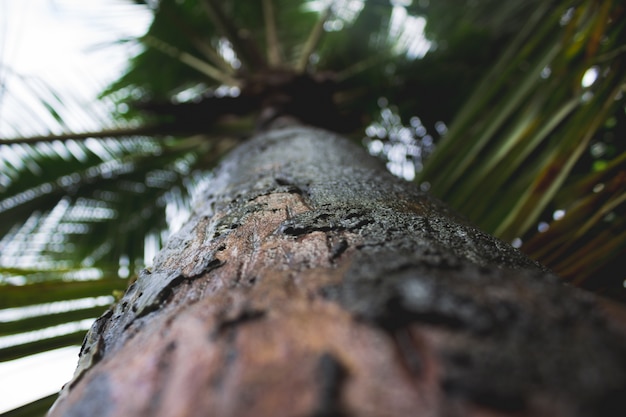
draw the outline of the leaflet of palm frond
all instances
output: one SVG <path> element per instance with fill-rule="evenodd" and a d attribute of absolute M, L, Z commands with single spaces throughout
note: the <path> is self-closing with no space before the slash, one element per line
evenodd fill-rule
<path fill-rule="evenodd" d="M 607 188 L 605 184 L 623 175 L 626 170 L 626 151 L 622 151 L 620 154 L 614 155 L 610 161 L 606 162 L 602 161 L 598 169 L 595 163 L 589 172 L 561 189 L 555 197 L 555 203 L 558 208 L 566 208 L 574 204 L 580 199 L 592 194 L 601 193 L 606 192 Z M 609 133 L 619 134 L 621 132 L 617 131 Z M 626 116 L 626 112 L 622 112 L 618 111 Z"/>
<path fill-rule="evenodd" d="M 20 270 L 14 269 L 0 268 L 0 274 L 5 275 L 11 274 L 25 276 L 32 274 L 48 274 L 45 279 L 35 283 L 24 285 L 14 285 L 2 284 L 0 294 L 0 305 L 4 308 L 13 308 L 55 302 L 61 300 L 71 300 L 104 295 L 112 295 L 115 291 L 126 288 L 127 281 L 119 278 L 117 274 L 117 265 L 115 270 L 105 270 L 101 272 L 101 277 L 96 280 L 85 280 L 81 278 L 83 269 L 61 271 L 51 270 Z"/>
<path fill-rule="evenodd" d="M 94 307 L 55 314 L 48 314 L 40 316 L 28 318 L 10 322 L 0 322 L 0 337 L 4 336 L 33 331 L 62 324 L 100 316 L 105 308 L 101 306 Z M 121 289 L 124 287 L 120 285 Z"/>
<path fill-rule="evenodd" d="M 580 115 L 576 117 L 575 122 L 569 124 L 558 144 L 548 151 L 545 165 L 542 169 L 537 171 L 538 175 L 495 231 L 496 234 L 506 239 L 522 236 L 536 223 L 539 217 L 564 183 L 567 177 L 580 157 L 587 148 L 594 134 L 615 111 L 619 102 L 615 100 L 622 88 L 622 84 L 626 81 L 621 70 L 616 68 L 606 79 L 602 86 L 591 100 L 587 108 L 583 108 Z"/>
<path fill-rule="evenodd" d="M 137 97 L 145 97 L 150 100 L 163 101 L 168 100 L 175 94 L 192 86 L 204 85 L 209 90 L 218 87 L 222 78 L 205 74 L 194 64 L 201 62 L 196 57 L 207 56 L 208 49 L 216 53 L 235 70 L 242 51 L 250 57 L 257 54 L 248 52 L 258 49 L 258 45 L 250 48 L 241 43 L 243 35 L 247 40 L 242 43 L 257 42 L 264 46 L 265 31 L 261 2 L 239 2 L 235 11 L 230 3 L 218 5 L 215 1 L 188 1 L 183 5 L 175 5 L 168 2 L 155 13 L 154 21 L 144 39 L 149 40 L 155 39 L 165 45 L 167 50 L 174 51 L 179 63 L 172 61 L 165 68 L 161 65 L 164 48 L 148 48 L 133 59 L 126 75 L 107 89 L 104 94 L 114 94 L 117 101 L 126 101 L 133 95 L 135 102 Z M 281 46 L 288 61 L 299 52 L 297 46 L 304 41 L 315 20 L 315 13 L 303 13 L 301 2 L 273 1 L 275 32 L 280 38 Z M 185 21 L 187 30 L 183 31 L 175 30 L 176 25 L 171 24 L 172 20 Z M 202 8 L 208 8 L 213 19 L 213 25 L 206 25 L 206 16 L 202 12 Z M 191 66 L 181 60 L 181 54 L 192 57 L 195 61 Z M 230 76 L 238 74 L 240 78 L 253 73 L 243 68 Z M 265 68 L 267 64 L 259 62 L 259 57 L 251 59 L 256 67 Z M 214 64 L 223 69 L 223 65 L 208 57 Z M 156 66 L 163 69 L 156 75 L 153 70 Z M 295 18 L 303 24 L 293 24 Z M 228 35 L 222 35 L 220 30 Z M 252 39 L 247 39 L 253 34 Z"/>
<path fill-rule="evenodd" d="M 283 50 L 278 33 L 278 27 L 276 23 L 276 13 L 273 0 L 263 0 L 262 4 L 265 30 L 265 42 L 267 46 L 266 51 L 266 57 L 269 67 L 280 67 L 284 58 Z"/>
<path fill-rule="evenodd" d="M 83 268 L 60 271 L 34 271 L 0 268 L 0 275 L 9 281 L 12 274 L 21 278 L 30 275 L 45 275 L 45 282 L 21 285 L 2 285 L 2 293 L 0 299 L 0 361 L 5 361 L 55 348 L 79 344 L 85 329 L 95 317 L 99 316 L 114 300 L 113 292 L 123 290 L 128 283 L 118 278 L 116 273 L 99 272 L 105 275 L 96 280 L 84 280 L 86 275 L 96 272 Z M 67 281 L 73 277 L 80 281 Z M 112 274 L 115 278 L 109 279 Z"/>
<path fill-rule="evenodd" d="M 114 160 L 92 163 L 91 167 L 68 167 L 70 174 L 58 171 L 64 166 L 43 158 L 43 162 L 52 164 L 50 173 L 59 172 L 59 176 L 44 179 L 36 175 L 20 175 L 20 183 L 13 183 L 7 195 L 14 195 L 3 201 L 5 208 L 3 215 L 7 222 L 2 232 L 3 258 L 12 265 L 32 264 L 36 257 L 41 266 L 80 262 L 88 258 L 92 262 L 115 264 L 122 255 L 131 259 L 131 270 L 137 258 L 143 260 L 144 237 L 150 234 L 160 235 L 160 230 L 167 229 L 164 212 L 171 200 L 172 190 L 177 190 L 178 198 L 188 199 L 188 173 L 200 165 L 209 166 L 219 154 L 199 159 L 197 155 L 210 144 L 203 139 L 193 138 L 182 142 L 193 142 L 193 148 L 175 146 L 158 148 L 160 155 L 135 149 L 132 154 L 120 155 Z M 19 195 L 31 196 L 25 201 L 20 201 Z M 22 225 L 8 230 L 11 225 Z"/>
<path fill-rule="evenodd" d="M 207 59 L 213 64 L 229 75 L 234 75 L 235 69 L 211 45 L 207 38 L 200 33 L 196 28 L 189 25 L 187 16 L 183 15 L 182 9 L 179 5 L 175 5 L 170 1 L 160 1 L 159 6 L 160 10 L 163 14 L 164 18 L 174 25 L 182 34 L 191 41 L 196 49 Z"/>
<path fill-rule="evenodd" d="M 74 345 L 80 345 L 83 341 L 86 329 L 79 329 L 72 333 L 27 343 L 4 348 L 0 348 L 0 361 L 7 361 L 51 350 Z"/>
<path fill-rule="evenodd" d="M 122 138 L 136 136 L 163 136 L 173 134 L 165 129 L 164 125 L 154 124 L 149 125 L 134 127 L 126 127 L 85 132 L 72 132 L 57 134 L 52 134 L 4 138 L 0 138 L 0 145 L 47 143 L 54 142 L 73 141 L 89 139 L 99 139 Z"/>
<path fill-rule="evenodd" d="M 522 249 L 561 275 L 564 279 L 579 284 L 585 284 L 594 277 L 592 285 L 607 283 L 621 287 L 623 271 L 619 268 L 609 271 L 598 277 L 593 273 L 623 251 L 626 244 L 626 235 L 619 232 L 623 229 L 626 204 L 626 172 L 620 171 L 615 175 L 603 178 L 606 182 L 594 191 L 574 195 L 575 200 L 569 206 L 563 206 L 564 217 L 551 221 L 546 231 L 537 234 L 523 244 Z"/>
<path fill-rule="evenodd" d="M 479 153 L 487 144 L 497 130 L 534 88 L 538 80 L 540 71 L 551 62 L 559 48 L 558 33 L 558 14 L 552 15 L 547 3 L 538 9 L 498 61 L 483 78 L 452 123 L 446 137 L 438 146 L 437 150 L 431 157 L 420 176 L 420 180 L 428 179 L 433 193 L 445 199 L 457 180 L 465 175 L 465 171 Z M 445 176 L 435 174 L 444 171 L 445 166 L 452 166 Z M 476 136 L 474 140 L 462 140 L 468 137 Z"/>
<path fill-rule="evenodd" d="M 253 71 L 267 68 L 267 64 L 251 32 L 247 27 L 239 25 L 235 22 L 231 15 L 227 14 L 226 9 L 234 10 L 234 2 L 230 3 L 218 2 L 214 0 L 200 0 L 201 4 L 209 17 L 213 23 L 224 37 L 230 41 L 234 49 L 246 68 Z M 253 5 L 257 6 L 252 15 L 256 17 L 262 16 L 262 12 L 260 8 L 260 2 L 245 2 L 248 6 Z M 237 13 L 248 14 L 237 8 Z M 245 7 L 243 3 L 239 7 Z"/>
<path fill-rule="evenodd" d="M 306 41 L 309 37 L 316 24 L 320 19 L 320 13 L 307 7 L 307 3 L 312 3 L 309 1 L 269 0 L 272 4 L 272 10 L 274 10 L 276 31 L 279 43 L 281 58 L 281 67 L 295 68 L 299 59 L 303 56 L 303 48 Z M 258 29 L 258 38 L 263 40 L 262 47 L 268 51 L 275 47 L 270 45 L 271 41 L 269 37 L 261 32 L 266 30 L 265 22 L 263 22 L 263 26 Z"/>
<path fill-rule="evenodd" d="M 111 100 L 96 101 L 90 100 L 81 94 L 82 88 L 77 85 L 76 90 L 71 93 L 57 90 L 54 86 L 35 76 L 25 76 L 15 73 L 9 69 L 3 68 L 7 75 L 6 87 L 2 95 L 3 108 L 8 110 L 3 112 L 0 136 L 4 138 L 12 137 L 16 139 L 37 136 L 41 139 L 46 136 L 53 136 L 64 132 L 98 130 L 104 129 L 110 131 L 113 136 L 118 129 L 122 130 L 129 126 L 113 120 L 110 113 Z M 22 142 L 14 139 L 12 142 Z"/>
<path fill-rule="evenodd" d="M 485 30 L 498 35 L 509 33 L 517 33 L 520 23 L 525 21 L 527 16 L 541 3 L 556 4 L 556 1 L 533 0 L 521 2 L 504 2 L 497 0 L 484 0 L 477 2 L 466 2 L 461 6 L 455 1 L 411 1 L 405 6 L 412 14 L 430 17 L 427 28 L 430 36 L 437 42 L 450 41 L 450 37 L 458 34 L 459 27 L 471 20 L 481 25 Z"/>
<path fill-rule="evenodd" d="M 111 95 L 117 102 L 128 102 L 143 97 L 149 97 L 153 99 L 168 99 L 171 95 L 187 86 L 203 83 L 210 87 L 217 87 L 219 83 L 194 69 L 181 63 L 177 64 L 173 59 L 168 65 L 163 65 L 163 52 L 157 49 L 145 47 L 143 51 L 131 59 L 126 73 L 104 91 L 101 96 Z M 194 44 L 200 38 L 205 42 L 205 46 L 215 51 L 219 55 L 217 48 L 218 33 L 214 27 L 206 24 L 206 18 L 197 1 L 188 1 L 178 5 L 172 0 L 166 0 L 163 7 L 159 7 L 154 13 L 154 18 L 146 34 L 147 38 L 158 39 L 177 49 L 195 56 L 204 56 L 205 52 L 198 49 Z M 188 31 L 180 31 L 172 21 L 171 8 L 179 12 L 175 18 L 184 19 Z M 195 34 L 191 37 L 187 35 L 191 30 Z M 153 70 L 159 68 L 158 72 Z"/>
<path fill-rule="evenodd" d="M 89 263 L 108 261 L 109 264 L 115 262 L 123 253 L 133 260 L 143 258 L 143 237 L 154 228 L 158 229 L 166 227 L 159 212 L 164 209 L 154 204 L 128 201 L 129 197 L 136 201 L 136 192 L 125 190 L 116 192 L 101 185 L 95 194 L 95 198 L 102 194 L 113 197 L 114 201 L 100 201 L 93 198 L 95 193 L 79 190 L 74 198 L 60 198 L 52 210 L 29 216 L 25 224 L 31 224 L 27 233 L 20 229 L 4 244 L 3 259 L 10 255 L 12 265 L 31 265 L 43 267 L 47 265 L 65 265 L 69 262 L 79 263 L 89 258 Z M 161 198 L 165 191 L 147 189 L 145 198 L 153 201 Z M 127 185 L 129 189 L 145 187 L 140 182 L 127 180 L 127 182 L 119 181 L 119 185 Z M 107 247 L 106 252 L 96 255 L 100 246 Z M 143 225 L 143 220 L 154 222 L 148 227 Z M 127 232 L 132 238 L 124 239 L 122 235 Z"/>
<path fill-rule="evenodd" d="M 2 414 L 2 417 L 37 417 L 44 416 L 48 411 L 58 396 L 56 392 L 55 394 L 42 398 Z"/>
<path fill-rule="evenodd" d="M 495 0 L 475 2 L 459 7 L 453 7 L 448 1 L 412 2 L 406 7 L 411 16 L 426 17 L 425 35 L 433 44 L 427 55 L 420 59 L 414 59 L 398 63 L 395 76 L 405 88 L 393 90 L 387 96 L 394 105 L 398 106 L 400 114 L 407 119 L 416 114 L 428 125 L 432 125 L 437 121 L 451 121 L 471 92 L 486 74 L 490 73 L 501 54 L 507 51 L 506 45 L 522 31 L 527 22 L 531 20 L 539 4 L 543 7 L 549 6 L 549 2 L 535 0 L 524 2 L 503 2 Z"/>
<path fill-rule="evenodd" d="M 451 127 L 446 138 L 426 165 L 420 179 L 428 179 L 432 185 L 432 191 L 467 214 L 484 229 L 497 232 L 507 239 L 522 235 L 537 219 L 581 154 L 581 147 L 575 152 L 566 146 L 573 146 L 581 136 L 588 142 L 595 131 L 590 131 L 588 126 L 595 126 L 596 131 L 602 121 L 598 113 L 608 118 L 614 108 L 616 89 L 620 82 L 620 62 L 618 58 L 602 63 L 604 76 L 582 100 L 584 92 L 580 84 L 583 73 L 599 58 L 588 57 L 583 39 L 593 42 L 597 37 L 594 31 L 602 27 L 612 39 L 624 29 L 618 25 L 600 26 L 596 21 L 606 19 L 606 12 L 587 2 L 577 9 L 578 17 L 565 20 L 564 15 L 551 10 L 545 19 L 540 17 L 550 8 L 541 10 L 530 22 L 542 22 L 540 27 L 528 26 L 514 42 L 515 48 L 507 53 L 516 59 L 510 62 L 501 60 L 495 67 L 501 72 L 486 75 L 481 87 L 468 102 Z M 516 200 L 529 198 L 527 192 L 536 177 L 527 173 L 545 171 L 547 165 L 555 175 L 547 175 L 551 184 L 550 193 L 543 193 L 535 206 L 525 204 L 524 222 L 512 227 L 514 216 L 521 215 L 520 205 L 515 209 Z M 574 155 L 556 168 L 555 155 Z M 598 53 L 605 54 L 615 46 L 607 42 Z M 588 125 L 581 123 L 586 117 Z M 448 163 L 453 169 L 445 169 Z"/>
<path fill-rule="evenodd" d="M 474 190 L 485 181 L 489 182 L 489 186 L 483 186 L 484 192 L 481 199 L 474 198 L 467 190 L 458 190 L 457 203 L 473 201 L 468 206 L 467 215 L 485 227 L 495 227 L 502 218 L 493 215 L 491 206 L 493 201 L 502 195 L 502 189 L 524 176 L 524 184 L 531 181 L 520 172 L 528 168 L 529 163 L 539 167 L 541 163 L 547 163 L 545 150 L 547 141 L 564 122 L 568 118 L 575 117 L 574 112 L 580 103 L 578 99 L 554 103 L 560 106 L 554 109 L 545 103 L 546 97 L 538 96 L 522 108 L 506 129 L 499 144 L 488 150 L 484 159 L 484 163 L 469 173 L 465 183 Z M 535 159 L 529 162 L 529 158 Z"/>
<path fill-rule="evenodd" d="M 554 270 L 574 285 L 598 292 L 607 292 L 617 299 L 626 300 L 626 295 L 623 289 L 623 284 L 625 277 L 621 269 L 619 260 L 623 261 L 623 257 L 626 253 L 626 231 L 624 231 L 624 222 L 620 222 L 617 226 L 621 233 L 604 230 L 597 234 L 589 237 L 585 244 L 571 254 L 569 259 L 556 265 Z"/>
<path fill-rule="evenodd" d="M 135 161 L 161 152 L 161 147 L 152 140 L 127 139 L 119 142 L 113 141 L 105 142 L 104 147 L 98 142 L 89 140 L 82 142 L 69 141 L 66 147 L 58 147 L 54 142 L 50 145 L 42 143 L 32 147 L 25 145 L 3 145 L 2 158 L 10 169 L 7 174 L 10 178 L 3 188 L 4 197 L 0 202 L 0 210 L 5 213 L 18 208 L 23 209 L 23 205 L 35 199 L 55 194 L 60 195 L 75 191 L 81 184 L 92 183 L 104 177 L 112 177 L 135 171 Z M 15 164 L 18 159 L 20 164 Z"/>

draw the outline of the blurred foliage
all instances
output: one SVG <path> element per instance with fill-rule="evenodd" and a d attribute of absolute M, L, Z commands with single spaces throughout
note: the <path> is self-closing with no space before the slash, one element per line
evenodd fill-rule
<path fill-rule="evenodd" d="M 2 417 L 22 417 L 45 416 L 47 412 L 57 398 L 57 393 L 43 398 L 13 410 L 7 412 L 2 414 Z"/>
<path fill-rule="evenodd" d="M 11 127 L 15 137 L 0 139 L 0 342 L 0 362 L 81 341 L 85 324 L 106 306 L 133 275 L 147 265 L 167 235 L 179 227 L 192 206 L 191 195 L 210 182 L 210 171 L 224 154 L 255 129 L 266 105 L 286 94 L 304 94 L 305 108 L 320 109 L 321 119 L 334 117 L 323 112 L 324 96 L 311 95 L 321 90 L 333 98 L 330 108 L 341 125 L 347 135 L 366 144 L 371 152 L 387 160 L 391 172 L 409 179 L 417 175 L 418 186 L 440 197 L 482 228 L 512 242 L 574 284 L 626 301 L 620 260 L 626 252 L 624 221 L 626 166 L 625 29 L 624 6 L 617 0 L 521 1 L 477 0 L 298 0 L 221 1 L 215 0 L 133 1 L 155 15 L 144 37 L 118 41 L 135 46 L 138 53 L 129 63 L 127 73 L 103 91 L 99 109 L 82 115 L 79 126 L 70 119 L 82 110 L 75 100 L 30 79 L 12 78 L 27 85 L 44 114 L 23 97 L 16 99 L 22 121 Z M 33 307 L 40 313 L 16 319 L 2 319 L 2 313 Z M 52 337 L 36 333 L 66 325 Z"/>
<path fill-rule="evenodd" d="M 623 217 L 626 198 L 624 124 L 626 72 L 626 28 L 623 3 L 615 1 L 543 2 L 467 100 L 419 177 L 430 184 L 430 191 L 466 215 L 483 229 L 504 239 L 521 245 L 522 250 L 551 268 L 567 281 L 624 299 L 624 273 L 615 263 L 626 251 Z"/>

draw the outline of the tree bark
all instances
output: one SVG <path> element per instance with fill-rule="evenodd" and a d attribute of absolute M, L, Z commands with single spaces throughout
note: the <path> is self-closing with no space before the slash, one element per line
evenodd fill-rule
<path fill-rule="evenodd" d="M 65 387 L 50 416 L 505 416 L 622 416 L 626 406 L 626 335 L 623 310 L 592 295 L 560 284 L 555 277 L 508 245 L 477 230 L 434 199 L 387 173 L 378 161 L 350 142 L 325 131 L 302 127 L 288 127 L 261 134 L 236 149 L 220 166 L 187 225 L 169 240 L 150 271 L 144 271 L 119 302 L 96 322 L 85 340 L 75 378 Z"/>

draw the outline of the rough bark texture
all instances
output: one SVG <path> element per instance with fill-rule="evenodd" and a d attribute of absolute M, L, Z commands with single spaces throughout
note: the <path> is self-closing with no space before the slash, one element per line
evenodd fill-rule
<path fill-rule="evenodd" d="M 144 271 L 118 304 L 96 322 L 85 341 L 75 379 L 68 383 L 50 415 L 55 416 L 505 416 L 623 416 L 626 409 L 626 343 L 623 311 L 580 291 L 561 285 L 553 276 L 509 246 L 471 227 L 433 199 L 386 173 L 381 165 L 354 145 L 325 131 L 293 127 L 268 132 L 241 146 L 224 161 L 190 221 L 159 254 L 152 271 Z"/>

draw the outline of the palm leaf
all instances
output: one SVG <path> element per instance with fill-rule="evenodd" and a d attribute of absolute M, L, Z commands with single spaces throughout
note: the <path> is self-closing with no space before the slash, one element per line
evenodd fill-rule
<path fill-rule="evenodd" d="M 510 241 L 521 238 L 523 249 L 562 275 L 566 280 L 615 294 L 623 292 L 621 275 L 612 273 L 610 278 L 592 283 L 594 274 L 624 253 L 623 235 L 610 230 L 623 227 L 621 223 L 605 219 L 618 217 L 623 207 L 624 189 L 613 181 L 596 195 L 589 196 L 590 189 L 598 185 L 600 176 L 583 163 L 592 144 L 605 142 L 608 133 L 604 127 L 607 120 L 622 119 L 624 110 L 623 88 L 626 60 L 623 52 L 624 22 L 618 18 L 624 10 L 617 2 L 579 1 L 574 5 L 561 2 L 543 2 L 505 53 L 487 74 L 456 117 L 447 134 L 420 175 L 419 180 L 428 182 L 433 192 L 465 214 L 484 229 Z M 566 214 L 564 219 L 545 221 L 557 208 Z M 621 179 L 620 163 L 610 164 Z M 548 232 L 536 234 L 539 221 L 544 221 L 540 229 Z M 592 82 L 582 78 L 596 74 L 597 78 Z"/>
<path fill-rule="evenodd" d="M 3 417 L 13 417 L 36 416 L 44 416 L 57 398 L 58 394 L 54 394 L 35 401 L 13 410 L 3 413 Z"/>

